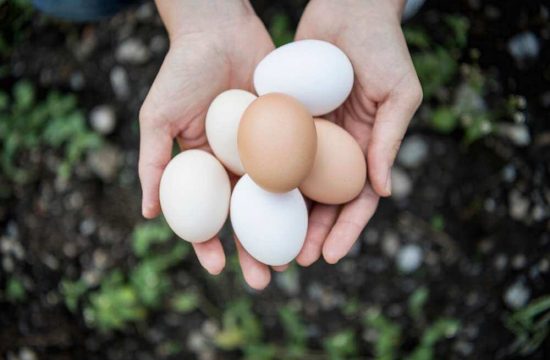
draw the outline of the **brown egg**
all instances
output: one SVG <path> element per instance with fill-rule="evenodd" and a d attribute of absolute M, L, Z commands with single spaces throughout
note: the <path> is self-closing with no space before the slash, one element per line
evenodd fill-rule
<path fill-rule="evenodd" d="M 298 187 L 307 176 L 313 165 L 317 144 L 317 139 L 315 127 L 312 117 L 304 105 L 290 96 L 278 93 L 271 93 L 260 97 L 252 102 L 242 116 L 237 137 L 239 156 L 245 170 L 256 183 L 267 191 L 276 192 L 286 192 Z"/>
<path fill-rule="evenodd" d="M 364 154 L 355 139 L 346 131 L 338 125 L 323 119 L 314 119 L 317 132 L 317 151 L 313 167 L 308 176 L 300 186 L 302 193 L 309 198 L 318 202 L 328 204 L 342 204 L 354 199 L 364 187 L 366 179 L 366 162 Z"/>

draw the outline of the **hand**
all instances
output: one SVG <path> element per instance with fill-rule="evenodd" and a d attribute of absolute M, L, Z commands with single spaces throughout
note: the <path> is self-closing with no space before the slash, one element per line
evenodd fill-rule
<path fill-rule="evenodd" d="M 422 91 L 409 54 L 400 26 L 402 0 L 338 0 L 311 0 L 304 12 L 297 31 L 296 39 L 319 39 L 333 43 L 345 52 L 351 60 L 355 73 L 355 82 L 350 96 L 342 106 L 324 118 L 332 120 L 344 127 L 359 143 L 367 159 L 368 181 L 364 189 L 356 199 L 342 207 L 317 204 L 312 204 L 306 241 L 297 259 L 298 264 L 307 266 L 316 261 L 322 253 L 327 263 L 335 263 L 345 256 L 376 210 L 380 196 L 389 196 L 391 192 L 391 168 L 408 125 L 422 98 Z"/>
<path fill-rule="evenodd" d="M 163 170 L 171 158 L 173 140 L 177 139 L 182 149 L 198 148 L 210 151 L 205 134 L 205 115 L 212 100 L 220 93 L 227 89 L 236 88 L 252 91 L 252 77 L 255 66 L 274 46 L 264 26 L 247 3 L 235 0 L 224 0 L 205 2 L 201 0 L 185 0 L 177 2 L 158 1 L 157 5 L 168 30 L 171 42 L 169 51 L 140 111 L 140 139 L 139 174 L 143 191 L 142 210 L 144 218 L 152 218 L 160 214 L 159 185 Z M 201 265 L 212 274 L 219 274 L 225 266 L 225 256 L 219 237 L 193 246 Z M 251 287 L 259 289 L 265 287 L 270 281 L 270 269 L 252 258 L 237 242 L 238 253 L 244 277 Z M 275 270 L 285 269 L 280 267 Z"/>

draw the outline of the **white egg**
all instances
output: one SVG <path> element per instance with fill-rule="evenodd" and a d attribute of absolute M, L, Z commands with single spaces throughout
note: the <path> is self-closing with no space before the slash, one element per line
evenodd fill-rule
<path fill-rule="evenodd" d="M 231 188 L 229 178 L 226 171 L 220 162 L 208 152 L 200 150 L 189 150 L 180 153 L 171 160 L 165 169 L 160 182 L 160 202 L 163 214 L 170 228 L 181 238 L 190 242 L 202 242 L 210 239 L 219 232 L 227 218 L 228 214 Z"/>
<path fill-rule="evenodd" d="M 232 89 L 224 92 L 217 96 L 211 104 L 206 115 L 205 125 L 206 135 L 209 143 L 214 153 L 223 164 L 232 172 L 238 175 L 244 174 L 243 166 L 240 160 L 237 145 L 237 136 L 239 124 L 242 115 L 250 103 L 257 98 L 254 94 L 238 89 Z"/>
<path fill-rule="evenodd" d="M 258 64 L 254 73 L 254 84 L 256 92 L 261 96 L 267 93 L 276 92 L 284 93 L 300 100 L 309 110 L 315 116 L 326 114 L 336 109 L 343 103 L 350 93 L 353 86 L 354 74 L 352 64 L 343 51 L 330 43 L 318 40 L 302 40 L 287 44 L 274 50 L 269 54 Z"/>
<path fill-rule="evenodd" d="M 233 191 L 230 213 L 231 221 L 235 234 L 244 248 L 252 257 L 265 264 L 274 266 L 287 264 L 297 256 L 303 245 L 307 231 L 308 215 L 306 204 L 300 192 L 296 189 L 286 193 L 272 193 L 264 190 L 254 183 L 249 176 L 245 175 L 237 183 Z"/>

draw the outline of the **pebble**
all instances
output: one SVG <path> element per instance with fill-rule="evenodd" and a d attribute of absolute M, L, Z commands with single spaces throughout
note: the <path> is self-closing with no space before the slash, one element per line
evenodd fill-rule
<path fill-rule="evenodd" d="M 541 259 L 538 265 L 538 270 L 542 273 L 547 273 L 550 268 L 550 261 L 547 259 Z"/>
<path fill-rule="evenodd" d="M 29 348 L 27 347 L 22 347 L 19 352 L 19 359 L 22 360 L 37 360 L 37 356 L 35 352 Z"/>
<path fill-rule="evenodd" d="M 294 267 L 290 266 L 286 271 L 282 272 L 275 272 L 275 281 L 278 287 L 285 292 L 288 296 L 296 296 L 300 291 L 299 271 Z"/>
<path fill-rule="evenodd" d="M 81 234 L 85 236 L 89 236 L 93 234 L 95 231 L 97 227 L 96 223 L 93 219 L 89 218 L 85 218 L 87 219 L 82 220 L 79 226 L 79 230 Z"/>
<path fill-rule="evenodd" d="M 145 21 L 150 19 L 154 16 L 155 12 L 154 4 L 151 2 L 146 2 L 139 6 L 135 12 L 135 15 L 137 19 L 141 21 Z"/>
<path fill-rule="evenodd" d="M 525 267 L 527 262 L 526 256 L 523 254 L 518 254 L 513 257 L 511 263 L 512 267 L 517 270 L 521 269 Z"/>
<path fill-rule="evenodd" d="M 75 91 L 79 91 L 83 89 L 85 84 L 85 79 L 81 71 L 77 71 L 73 73 L 72 73 L 69 79 L 69 84 L 72 90 Z"/>
<path fill-rule="evenodd" d="M 541 221 L 548 216 L 548 214 L 546 210 L 541 205 L 537 205 L 533 208 L 532 212 L 531 217 L 532 215 L 533 220 L 537 221 Z"/>
<path fill-rule="evenodd" d="M 402 16 L 402 21 L 406 21 L 416 15 L 422 6 L 424 4 L 425 0 L 407 0 L 405 4 L 405 5 Z"/>
<path fill-rule="evenodd" d="M 156 35 L 150 40 L 149 44 L 149 48 L 152 52 L 157 54 L 161 54 L 166 52 L 168 48 L 168 41 L 166 37 L 162 35 Z"/>
<path fill-rule="evenodd" d="M 518 220 L 523 220 L 527 215 L 529 208 L 530 204 L 529 199 L 525 197 L 517 190 L 512 190 L 509 194 L 508 201 L 509 199 L 509 214 L 513 219 Z"/>
<path fill-rule="evenodd" d="M 472 354 L 474 350 L 474 346 L 470 342 L 463 340 L 459 340 L 455 343 L 454 347 L 455 351 L 462 355 L 463 356 L 468 357 Z"/>
<path fill-rule="evenodd" d="M 90 153 L 88 157 L 87 162 L 93 173 L 106 182 L 111 182 L 115 178 L 122 163 L 123 158 L 119 149 L 111 145 L 105 145 L 97 150 Z"/>
<path fill-rule="evenodd" d="M 523 283 L 518 281 L 507 288 L 504 294 L 504 301 L 510 308 L 515 309 L 519 309 L 525 306 L 528 302 L 530 298 L 530 293 L 531 293 L 530 289 L 526 287 Z"/>
<path fill-rule="evenodd" d="M 116 97 L 120 100 L 124 100 L 128 98 L 130 93 L 130 90 L 128 76 L 126 71 L 123 67 L 119 66 L 114 66 L 110 73 L 110 82 Z"/>
<path fill-rule="evenodd" d="M 540 45 L 539 41 L 537 37 L 534 33 L 530 32 L 523 32 L 516 35 L 509 40 L 508 45 L 508 51 L 516 61 L 521 62 L 525 60 L 538 57 L 540 50 Z"/>
<path fill-rule="evenodd" d="M 517 175 L 517 171 L 514 165 L 512 164 L 508 164 L 503 168 L 502 173 L 503 180 L 508 183 L 511 183 L 516 179 Z"/>
<path fill-rule="evenodd" d="M 409 176 L 405 171 L 398 167 L 394 167 L 391 172 L 392 194 L 392 198 L 397 200 L 401 200 L 407 198 L 410 194 L 412 190 L 412 181 Z"/>
<path fill-rule="evenodd" d="M 505 137 L 509 139 L 514 145 L 522 147 L 531 144 L 531 136 L 528 129 L 526 125 L 522 124 L 498 124 L 497 131 L 500 135 Z"/>
<path fill-rule="evenodd" d="M 473 113 L 482 112 L 486 110 L 487 106 L 485 101 L 478 90 L 473 87 L 469 82 L 462 82 L 458 87 L 455 94 L 454 101 L 454 106 L 459 109 L 464 113 Z"/>
<path fill-rule="evenodd" d="M 508 264 L 508 259 L 507 255 L 503 254 L 498 254 L 495 259 L 494 261 L 494 265 L 497 270 L 501 271 L 505 269 Z"/>
<path fill-rule="evenodd" d="M 116 117 L 114 109 L 108 105 L 100 105 L 93 108 L 90 113 L 90 122 L 93 129 L 97 132 L 103 135 L 107 135 L 113 132 L 116 125 Z"/>
<path fill-rule="evenodd" d="M 397 253 L 399 249 L 400 245 L 399 238 L 397 234 L 392 231 L 388 231 L 384 233 L 384 234 L 381 245 L 382 252 L 388 257 L 393 258 Z"/>
<path fill-rule="evenodd" d="M 402 144 L 397 157 L 397 161 L 402 165 L 409 168 L 417 168 L 423 164 L 426 160 L 428 156 L 429 149 L 428 145 L 424 139 L 419 136 L 411 136 L 404 139 L 403 144 Z"/>
<path fill-rule="evenodd" d="M 5 272 L 10 273 L 14 271 L 15 265 L 14 261 L 13 260 L 10 256 L 3 256 L 2 259 L 2 268 L 3 268 Z"/>
<path fill-rule="evenodd" d="M 150 53 L 148 49 L 140 39 L 130 38 L 125 40 L 120 44 L 116 50 L 115 57 L 120 63 L 124 63 L 136 65 L 144 64 L 148 61 L 150 57 Z"/>
<path fill-rule="evenodd" d="M 397 267 L 401 272 L 406 273 L 411 273 L 417 270 L 420 266 L 423 260 L 423 251 L 418 245 L 414 244 L 408 244 L 402 247 L 401 247 L 397 255 L 396 260 Z"/>
<path fill-rule="evenodd" d="M 363 240 L 365 244 L 370 245 L 375 245 L 378 243 L 379 237 L 379 233 L 377 229 L 368 226 L 364 233 Z"/>

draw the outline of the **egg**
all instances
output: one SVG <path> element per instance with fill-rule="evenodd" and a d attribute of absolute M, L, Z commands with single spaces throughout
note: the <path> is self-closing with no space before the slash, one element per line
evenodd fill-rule
<path fill-rule="evenodd" d="M 259 97 L 250 104 L 242 116 L 237 137 L 239 155 L 245 170 L 255 182 L 266 190 L 274 192 L 287 192 L 299 186 L 308 174 L 312 167 L 316 150 L 316 133 L 313 119 L 305 107 L 295 99 L 287 95 L 277 93 L 273 93 Z"/>
<path fill-rule="evenodd" d="M 265 264 L 275 266 L 287 264 L 297 256 L 303 245 L 306 235 L 308 223 L 308 214 L 306 204 L 303 197 L 297 189 L 284 193 L 272 193 L 264 190 L 256 184 L 249 176 L 245 175 L 236 184 L 231 199 L 230 217 L 234 232 L 244 248 L 252 257 Z"/>
<path fill-rule="evenodd" d="M 163 214 L 170 228 L 181 238 L 190 242 L 202 242 L 210 239 L 218 233 L 226 220 L 228 215 L 230 195 L 230 183 L 228 175 L 222 164 L 211 154 L 202 150 L 188 150 L 180 153 L 172 159 L 166 167 L 161 178 L 160 187 L 160 203 Z"/>
<path fill-rule="evenodd" d="M 352 65 L 346 54 L 333 44 L 320 40 L 301 40 L 281 46 L 267 55 L 256 67 L 253 80 L 255 89 L 259 96 L 274 92 L 283 93 L 294 97 L 304 104 L 313 116 L 326 114 L 336 109 L 343 103 L 350 93 L 353 86 L 354 76 Z"/>
<path fill-rule="evenodd" d="M 251 102 L 257 98 L 255 95 L 244 90 L 236 89 L 230 89 L 218 95 L 211 104 L 208 110 L 205 121 L 205 129 L 207 138 L 211 148 L 216 156 L 233 174 L 241 175 L 245 173 L 239 157 L 237 145 L 237 134 L 239 125 L 242 115 Z"/>
<path fill-rule="evenodd" d="M 366 162 L 365 157 L 358 143 L 347 131 L 332 122 L 322 119 L 315 119 L 315 123 L 317 135 L 317 148 L 315 160 L 311 171 L 306 179 L 300 184 L 300 189 L 305 196 L 317 202 L 328 204 L 342 204 L 354 199 L 362 190 L 366 181 Z"/>

